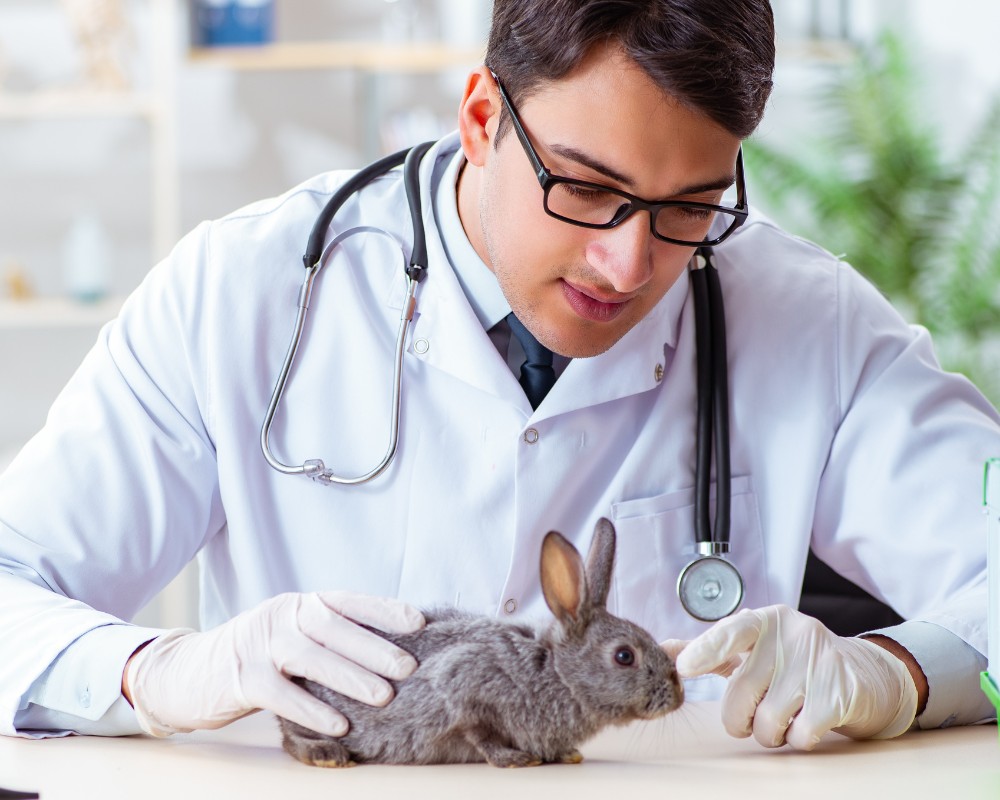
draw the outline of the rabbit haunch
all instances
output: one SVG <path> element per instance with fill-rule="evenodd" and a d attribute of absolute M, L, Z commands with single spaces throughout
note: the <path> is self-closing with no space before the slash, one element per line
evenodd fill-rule
<path fill-rule="evenodd" d="M 416 633 L 384 636 L 415 656 L 420 666 L 409 678 L 394 683 L 395 697 L 386 707 L 376 708 L 354 701 L 309 680 L 296 680 L 310 692 L 342 712 L 350 722 L 350 731 L 340 739 L 319 734 L 281 718 L 284 748 L 302 762 L 319 766 L 347 766 L 356 762 L 418 764 L 486 761 L 495 766 L 525 766 L 548 762 L 578 762 L 582 758 L 576 748 L 606 726 L 662 716 L 682 704 L 683 690 L 672 661 L 645 630 L 606 611 L 606 602 L 614 564 L 615 534 L 612 524 L 604 518 L 597 525 L 585 567 L 577 550 L 556 531 L 546 535 L 541 551 L 541 580 L 544 597 L 556 620 L 541 629 L 443 608 L 426 613 L 427 626 Z"/>

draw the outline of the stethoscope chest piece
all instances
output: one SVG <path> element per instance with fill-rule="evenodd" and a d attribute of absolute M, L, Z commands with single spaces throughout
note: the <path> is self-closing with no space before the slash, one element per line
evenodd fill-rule
<path fill-rule="evenodd" d="M 743 598 L 744 589 L 742 577 L 736 567 L 730 561 L 718 556 L 710 555 L 698 557 L 687 565 L 679 575 L 677 589 L 680 601 L 685 610 L 696 619 L 709 622 L 715 622 L 733 613 L 739 606 Z"/>

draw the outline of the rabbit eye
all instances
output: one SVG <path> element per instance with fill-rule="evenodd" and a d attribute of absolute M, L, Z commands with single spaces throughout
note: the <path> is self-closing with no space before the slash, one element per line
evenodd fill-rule
<path fill-rule="evenodd" d="M 621 666 L 632 666 L 635 662 L 635 652 L 629 647 L 622 646 L 614 653 L 614 659 L 617 664 Z"/>

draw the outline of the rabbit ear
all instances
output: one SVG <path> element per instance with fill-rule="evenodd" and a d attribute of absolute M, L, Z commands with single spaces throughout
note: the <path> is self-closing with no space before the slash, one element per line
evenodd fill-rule
<path fill-rule="evenodd" d="M 616 533 L 612 522 L 605 518 L 600 518 L 597 523 L 587 559 L 586 577 L 591 606 L 602 608 L 606 606 L 613 572 L 616 544 Z"/>
<path fill-rule="evenodd" d="M 583 562 L 576 548 L 559 533 L 552 530 L 546 535 L 542 546 L 540 568 L 542 591 L 547 604 L 559 622 L 565 627 L 570 627 L 579 623 L 582 619 L 581 615 L 587 600 L 587 586 Z"/>

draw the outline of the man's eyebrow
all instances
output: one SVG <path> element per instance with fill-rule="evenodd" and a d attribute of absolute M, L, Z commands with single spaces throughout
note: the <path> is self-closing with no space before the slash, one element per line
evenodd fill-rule
<path fill-rule="evenodd" d="M 628 177 L 590 155 L 570 146 L 556 144 L 548 146 L 550 150 L 561 156 L 584 166 L 630 188 L 634 188 L 634 182 Z"/>
<path fill-rule="evenodd" d="M 624 186 L 630 190 L 634 190 L 635 185 L 632 179 L 592 156 L 568 145 L 554 144 L 548 147 L 554 153 L 588 168 Z M 684 187 L 677 191 L 674 196 L 697 194 L 702 192 L 729 189 L 735 182 L 735 175 L 731 174 L 709 182 Z"/>

